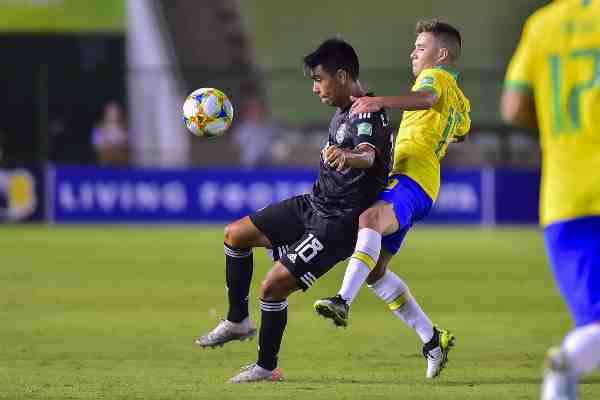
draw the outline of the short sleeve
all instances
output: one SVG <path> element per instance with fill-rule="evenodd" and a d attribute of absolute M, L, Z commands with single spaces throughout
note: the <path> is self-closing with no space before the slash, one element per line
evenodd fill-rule
<path fill-rule="evenodd" d="M 350 122 L 350 127 L 354 147 L 367 143 L 379 151 L 383 148 L 382 145 L 384 139 L 387 134 L 384 125 L 386 122 L 385 115 L 380 112 L 374 113 L 360 113 L 355 115 Z"/>
<path fill-rule="evenodd" d="M 415 85 L 413 90 L 415 91 L 428 90 L 434 92 L 439 98 L 443 92 L 442 85 L 442 81 L 438 74 L 437 70 L 431 69 L 424 69 L 418 76 L 416 80 Z"/>
<path fill-rule="evenodd" d="M 506 75 L 504 87 L 516 89 L 523 92 L 532 93 L 533 89 L 534 75 L 535 67 L 534 62 L 535 42 L 533 39 L 532 23 L 530 19 L 525 25 L 517 48 L 509 64 Z"/>

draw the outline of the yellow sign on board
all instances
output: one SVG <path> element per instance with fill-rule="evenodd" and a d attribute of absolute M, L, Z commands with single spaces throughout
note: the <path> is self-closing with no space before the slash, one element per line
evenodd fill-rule
<path fill-rule="evenodd" d="M 61 33 L 68 32 L 109 32 L 121 33 L 125 31 L 126 19 L 126 7 L 125 0 L 0 0 L 0 32 L 40 32 L 44 33 L 53 32 Z"/>

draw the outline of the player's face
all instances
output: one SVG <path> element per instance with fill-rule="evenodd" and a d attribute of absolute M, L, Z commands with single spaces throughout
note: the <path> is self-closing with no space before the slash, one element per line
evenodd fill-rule
<path fill-rule="evenodd" d="M 435 66 L 440 56 L 440 48 L 434 35 L 429 32 L 423 32 L 418 35 L 415 41 L 415 47 L 410 56 L 411 60 L 413 74 L 416 76 L 423 70 Z"/>
<path fill-rule="evenodd" d="M 323 69 L 321 65 L 318 65 L 310 71 L 313 82 L 313 93 L 318 95 L 322 103 L 331 106 L 338 106 L 341 101 L 341 97 L 340 93 L 342 92 L 343 84 L 338 78 L 337 75 L 333 76 Z"/>

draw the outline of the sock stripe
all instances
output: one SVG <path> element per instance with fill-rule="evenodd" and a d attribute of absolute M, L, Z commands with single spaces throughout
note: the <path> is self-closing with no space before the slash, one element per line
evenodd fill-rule
<path fill-rule="evenodd" d="M 225 244 L 224 247 L 224 251 L 226 255 L 235 258 L 243 258 L 248 257 L 252 255 L 252 249 L 242 249 L 234 248 L 230 247 Z"/>
<path fill-rule="evenodd" d="M 360 251 L 356 251 L 352 254 L 351 258 L 357 259 L 358 260 L 362 262 L 370 269 L 374 269 L 376 262 L 368 253 Z"/>
<path fill-rule="evenodd" d="M 262 311 L 271 312 L 276 312 L 285 310 L 288 306 L 288 304 L 287 300 L 279 301 L 266 301 L 261 299 L 260 302 L 260 308 Z"/>
<path fill-rule="evenodd" d="M 394 311 L 402 307 L 409 299 L 410 294 L 409 292 L 405 292 L 395 298 L 392 302 L 388 303 L 388 308 L 392 311 Z"/>

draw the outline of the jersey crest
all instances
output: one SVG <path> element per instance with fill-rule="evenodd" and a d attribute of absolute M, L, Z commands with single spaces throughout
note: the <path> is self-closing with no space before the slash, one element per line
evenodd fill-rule
<path fill-rule="evenodd" d="M 342 123 L 336 132 L 335 138 L 337 143 L 339 144 L 343 143 L 344 139 L 345 139 L 346 133 L 347 128 L 346 123 Z"/>

